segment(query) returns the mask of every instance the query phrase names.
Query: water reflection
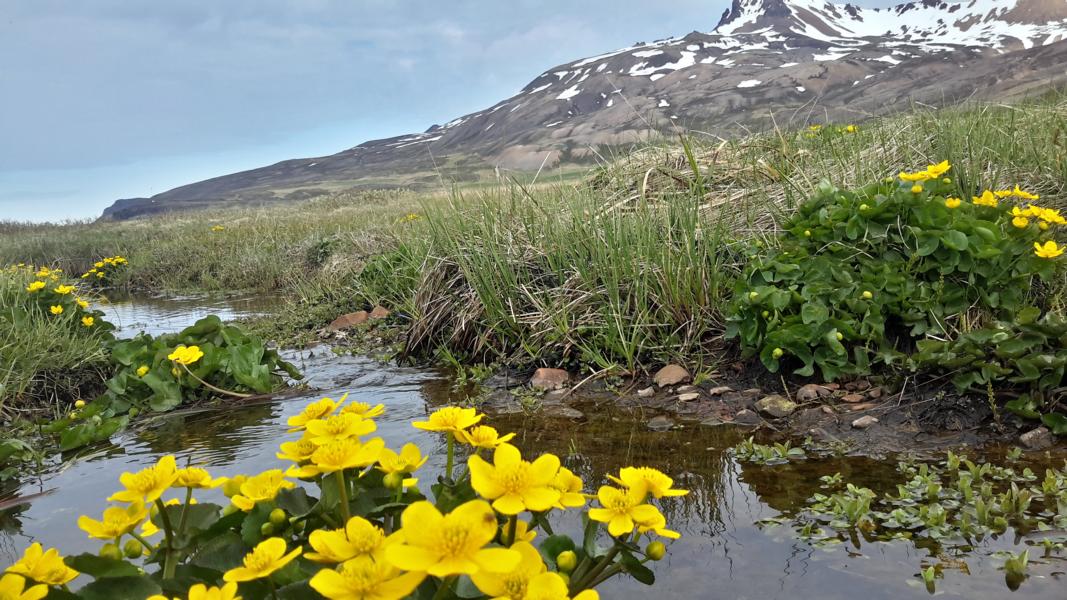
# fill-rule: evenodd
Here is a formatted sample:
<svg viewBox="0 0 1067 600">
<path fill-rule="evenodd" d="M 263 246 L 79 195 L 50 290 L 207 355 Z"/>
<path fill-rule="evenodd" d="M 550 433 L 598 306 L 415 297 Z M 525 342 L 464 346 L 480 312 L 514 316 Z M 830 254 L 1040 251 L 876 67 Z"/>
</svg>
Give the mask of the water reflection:
<svg viewBox="0 0 1067 600">
<path fill-rule="evenodd" d="M 126 338 L 131 337 L 142 331 L 154 335 L 178 331 L 209 315 L 215 314 L 225 321 L 260 315 L 280 302 L 278 298 L 267 295 L 221 296 L 198 295 L 157 297 L 115 294 L 108 296 L 108 301 L 97 306 L 105 313 L 107 320 L 116 326 L 116 336 Z"/>
<path fill-rule="evenodd" d="M 651 589 L 629 579 L 615 579 L 602 589 L 604 598 L 645 599 L 650 593 L 663 598 L 790 599 L 798 598 L 883 600 L 928 597 L 925 591 L 907 584 L 932 552 L 907 542 L 865 542 L 820 549 L 796 539 L 790 527 L 756 527 L 757 521 L 795 512 L 818 487 L 819 476 L 837 471 L 865 486 L 880 489 L 897 479 L 893 464 L 866 459 L 839 458 L 769 467 L 737 463 L 726 450 L 740 440 L 740 433 L 726 428 L 693 427 L 654 433 L 642 423 L 605 405 L 580 406 L 588 418 L 583 422 L 522 416 L 495 417 L 489 422 L 500 430 L 518 432 L 515 442 L 527 452 L 552 451 L 585 480 L 592 492 L 605 481 L 603 475 L 629 464 L 653 466 L 673 476 L 680 486 L 693 490 L 689 496 L 664 503 L 669 525 L 683 534 L 663 562 L 652 564 L 659 582 Z M 298 436 L 285 433 L 285 419 L 301 411 L 306 402 L 324 395 L 385 404 L 388 412 L 379 421 L 379 432 L 394 449 L 410 441 L 435 458 L 419 475 L 425 489 L 443 467 L 443 437 L 413 429 L 409 422 L 423 419 L 433 407 L 454 400 L 449 382 L 437 372 L 385 365 L 366 358 L 333 356 L 326 348 L 286 355 L 305 372 L 310 384 L 328 391 L 310 396 L 256 403 L 234 402 L 207 410 L 179 411 L 149 420 L 75 461 L 51 464 L 40 478 L 25 483 L 18 492 L 23 495 L 53 491 L 0 514 L 0 567 L 14 561 L 33 540 L 62 548 L 65 554 L 96 550 L 100 544 L 87 539 L 75 525 L 78 515 L 102 512 L 106 497 L 115 491 L 119 473 L 153 464 L 162 454 L 175 453 L 179 462 L 209 466 L 214 474 L 227 476 L 283 466 L 274 456 L 279 443 Z M 966 571 L 951 572 L 937 584 L 943 598 L 999 599 L 1007 596 L 999 561 L 986 555 L 997 548 L 1020 550 L 1019 541 L 1008 535 L 988 540 L 977 555 L 954 548 L 940 551 L 936 559 L 965 561 Z M 1012 598 L 1062 598 L 1062 584 L 1051 575 L 1063 567 L 1035 560 L 1031 577 Z M 557 528 L 575 534 L 581 527 L 572 511 L 556 522 Z"/>
</svg>

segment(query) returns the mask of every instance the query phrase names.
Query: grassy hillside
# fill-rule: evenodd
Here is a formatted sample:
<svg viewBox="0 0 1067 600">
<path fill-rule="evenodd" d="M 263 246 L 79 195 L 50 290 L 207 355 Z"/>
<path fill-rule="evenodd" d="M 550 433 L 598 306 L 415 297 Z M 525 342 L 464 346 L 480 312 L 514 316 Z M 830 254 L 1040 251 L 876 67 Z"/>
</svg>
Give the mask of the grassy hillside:
<svg viewBox="0 0 1067 600">
<path fill-rule="evenodd" d="M 744 261 L 742 240 L 760 239 L 771 245 L 778 225 L 825 180 L 847 189 L 943 160 L 952 162 L 951 182 L 960 198 L 1018 184 L 1041 195 L 1043 205 L 1062 206 L 1067 198 L 1067 99 L 1051 95 L 1018 106 L 975 104 L 937 111 L 916 105 L 909 113 L 857 124 L 816 123 L 800 131 L 774 131 L 728 141 L 696 137 L 639 148 L 594 171 L 584 180 L 452 190 L 435 194 L 387 192 L 332 195 L 292 207 L 185 214 L 136 222 L 63 225 L 0 225 L 0 262 L 51 263 L 75 272 L 100 256 L 121 254 L 130 258 L 125 284 L 149 289 L 282 290 L 302 306 L 300 319 L 279 320 L 281 328 L 316 327 L 339 311 L 380 302 L 410 317 L 410 351 L 431 353 L 441 348 L 471 360 L 503 360 L 635 369 L 670 358 L 712 356 L 721 344 L 725 305 Z M 1043 293 L 1054 304 L 1064 281 Z"/>
</svg>

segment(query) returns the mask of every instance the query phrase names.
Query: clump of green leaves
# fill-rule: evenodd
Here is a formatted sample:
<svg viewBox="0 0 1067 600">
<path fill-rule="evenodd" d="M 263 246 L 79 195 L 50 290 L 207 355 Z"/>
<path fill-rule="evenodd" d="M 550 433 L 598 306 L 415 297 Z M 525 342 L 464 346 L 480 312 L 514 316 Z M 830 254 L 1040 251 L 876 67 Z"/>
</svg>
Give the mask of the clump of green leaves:
<svg viewBox="0 0 1067 600">
<path fill-rule="evenodd" d="M 117 341 L 111 345 L 111 360 L 115 369 L 113 376 L 106 382 L 107 391 L 82 409 L 49 424 L 44 431 L 60 434 L 60 449 L 67 450 L 105 439 L 126 426 L 130 418 L 145 410 L 160 412 L 173 409 L 184 403 L 207 399 L 219 394 L 212 387 L 239 393 L 268 393 L 284 384 L 285 376 L 300 380 L 301 374 L 259 338 L 250 335 L 233 325 L 226 325 L 214 314 L 179 332 L 155 337 L 143 333 L 131 339 Z M 183 346 L 198 346 L 204 355 L 186 370 L 168 358 L 175 348 Z"/>
<path fill-rule="evenodd" d="M 903 181 L 888 179 L 854 190 L 840 190 L 825 182 L 783 227 L 774 247 L 755 247 L 743 276 L 737 282 L 726 335 L 739 338 L 746 355 L 758 355 L 768 370 L 776 373 L 784 364 L 803 376 L 814 375 L 817 367 L 827 382 L 844 375 L 868 374 L 874 364 L 894 364 L 911 352 L 916 342 L 926 339 L 955 339 L 962 324 L 975 315 L 1014 316 L 1035 300 L 1033 281 L 1051 279 L 1058 261 L 1035 254 L 1034 241 L 1050 241 L 1049 223 L 1039 218 L 1013 222 L 1011 196 L 1031 197 L 1023 191 L 986 192 L 971 203 L 958 198 L 957 183 L 942 176 L 951 168 L 944 162 L 917 174 L 902 174 Z"/>
</svg>

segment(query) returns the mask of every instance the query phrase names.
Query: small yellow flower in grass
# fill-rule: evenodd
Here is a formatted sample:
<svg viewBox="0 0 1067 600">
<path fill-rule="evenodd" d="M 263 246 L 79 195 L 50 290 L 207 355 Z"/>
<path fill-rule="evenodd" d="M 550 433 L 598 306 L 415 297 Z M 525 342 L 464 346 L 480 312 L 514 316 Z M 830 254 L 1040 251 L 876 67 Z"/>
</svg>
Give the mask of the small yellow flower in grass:
<svg viewBox="0 0 1067 600">
<path fill-rule="evenodd" d="M 845 127 L 845 132 L 848 133 L 855 133 L 858 131 L 858 127 L 852 124 L 850 124 Z"/>
<path fill-rule="evenodd" d="M 293 432 L 305 429 L 308 422 L 321 419 L 333 413 L 339 405 L 345 401 L 347 394 L 341 397 L 340 401 L 335 401 L 329 397 L 325 397 L 317 401 L 308 404 L 300 414 L 291 417 L 286 421 L 290 427 L 289 431 Z"/>
<path fill-rule="evenodd" d="M 958 208 L 961 204 L 961 199 L 957 198 L 950 197 L 945 199 L 944 203 L 947 208 L 952 209 Z"/>
<path fill-rule="evenodd" d="M 126 507 L 109 507 L 104 510 L 102 519 L 98 521 L 84 515 L 78 518 L 78 526 L 87 533 L 90 538 L 109 540 L 114 540 L 133 531 L 147 516 L 147 508 L 139 501 L 135 501 Z"/>
<path fill-rule="evenodd" d="M 341 409 L 341 413 L 351 413 L 366 419 L 370 419 L 384 414 L 385 408 L 383 404 L 371 405 L 367 403 L 357 401 L 353 401 Z"/>
<path fill-rule="evenodd" d="M 75 401 L 74 406 L 74 407 L 79 409 L 84 407 L 86 404 L 85 400 L 79 399 Z"/>
<path fill-rule="evenodd" d="M 66 285 L 60 285 L 53 289 L 56 294 L 65 295 L 69 294 L 75 290 L 74 286 Z"/>
<path fill-rule="evenodd" d="M 484 415 L 478 413 L 476 409 L 455 407 L 449 406 L 434 411 L 429 417 L 428 421 L 413 421 L 412 426 L 418 429 L 429 431 L 457 433 L 474 425 L 481 421 Z"/>
<path fill-rule="evenodd" d="M 1012 197 L 1016 197 L 1028 200 L 1038 200 L 1041 196 L 1030 193 L 1023 190 L 1016 184 L 1013 190 L 998 190 L 993 193 L 999 198 Z"/>
<path fill-rule="evenodd" d="M 143 377 L 149 372 L 150 368 L 146 365 L 141 365 L 136 371 L 136 375 L 139 377 Z"/>
<path fill-rule="evenodd" d="M 923 187 L 923 186 L 919 184 L 916 184 L 911 187 L 911 192 L 914 194 L 918 194 L 922 192 L 924 188 Z"/>
<path fill-rule="evenodd" d="M 105 277 L 105 273 L 102 271 L 96 273 L 96 277 L 99 278 L 103 278 Z"/>
<path fill-rule="evenodd" d="M 1012 225 L 1017 228 L 1026 228 L 1029 224 L 1029 219 L 1021 216 L 1017 216 L 1012 219 Z"/>
<path fill-rule="evenodd" d="M 315 530 L 310 534 L 309 543 L 315 551 L 306 553 L 305 558 L 318 563 L 338 564 L 360 557 L 368 557 L 383 563 L 386 547 L 400 539 L 399 531 L 387 536 L 381 528 L 361 517 L 352 517 L 343 529 L 329 530 Z"/>
<path fill-rule="evenodd" d="M 972 203 L 979 206 L 998 207 L 999 202 L 993 193 L 986 189 L 981 196 L 972 196 Z"/>
<path fill-rule="evenodd" d="M 15 574 L 5 574 L 0 579 L 0 598 L 7 600 L 39 600 L 47 596 L 49 590 L 47 585 L 43 584 L 32 585 L 27 588 L 27 580 L 22 576 Z"/>
<path fill-rule="evenodd" d="M 375 431 L 377 426 L 374 421 L 360 417 L 351 413 L 341 413 L 322 419 L 309 421 L 306 425 L 306 437 L 318 445 L 324 445 L 335 441 L 367 435 Z"/>
<path fill-rule="evenodd" d="M 635 490 L 631 489 L 623 490 L 609 486 L 602 486 L 598 492 L 597 497 L 602 507 L 590 509 L 589 518 L 595 521 L 607 523 L 609 534 L 615 537 L 619 537 L 631 533 L 638 523 L 654 523 L 659 513 L 655 506 L 643 503 L 646 495 L 642 490 Z"/>
<path fill-rule="evenodd" d="M 63 306 L 59 305 L 53 305 L 51 306 L 50 307 L 50 311 L 52 315 L 58 315 L 63 314 L 64 310 Z"/>
<path fill-rule="evenodd" d="M 379 462 L 378 469 L 385 473 L 403 473 L 408 474 L 417 470 L 428 460 L 428 456 L 423 456 L 418 447 L 412 443 L 408 443 L 404 445 L 399 453 L 387 448 L 382 449 L 378 462 Z"/>
<path fill-rule="evenodd" d="M 178 470 L 176 478 L 170 487 L 177 488 L 206 489 L 213 489 L 225 483 L 226 477 L 216 478 L 212 478 L 209 472 L 203 468 L 193 467 L 188 467 L 183 469 Z"/>
<path fill-rule="evenodd" d="M 456 575 L 472 575 L 483 569 L 495 572 L 509 572 L 521 562 L 521 555 L 513 550 L 501 548 L 486 548 L 496 535 L 498 522 L 491 506 L 483 500 L 472 500 L 443 515 L 432 503 L 425 501 L 415 502 L 405 509 L 401 517 L 400 540 L 386 548 L 386 560 L 397 568 L 407 571 L 422 572 L 441 578 Z"/>
<path fill-rule="evenodd" d="M 1035 254 L 1037 257 L 1050 259 L 1058 257 L 1064 253 L 1064 248 L 1058 246 L 1057 242 L 1050 240 L 1042 244 L 1038 242 L 1034 242 Z"/>
<path fill-rule="evenodd" d="M 45 282 L 41 281 L 34 281 L 29 284 L 26 288 L 26 292 L 34 293 L 42 289 L 46 286 Z"/>
<path fill-rule="evenodd" d="M 510 433 L 500 436 L 495 428 L 484 425 L 480 425 L 460 432 L 457 436 L 457 440 L 476 448 L 480 448 L 493 449 L 504 443 L 508 442 L 515 437 L 516 433 Z"/>
<path fill-rule="evenodd" d="M 120 482 L 125 489 L 110 496 L 108 500 L 124 502 L 142 501 L 146 503 L 154 502 L 170 487 L 177 477 L 176 461 L 174 455 L 168 455 L 159 459 L 157 464 L 135 473 L 125 472 L 120 476 Z"/>
<path fill-rule="evenodd" d="M 94 268 L 99 269 L 104 267 L 105 263 L 102 261 L 98 261 L 93 264 Z"/>
<path fill-rule="evenodd" d="M 225 226 L 216 224 L 216 225 L 212 226 L 210 230 L 213 232 L 221 232 L 226 230 Z"/>
<path fill-rule="evenodd" d="M 561 466 L 558 472 L 550 483 L 549 486 L 560 492 L 560 497 L 555 507 L 561 510 L 584 506 L 586 501 L 585 497 L 582 493 L 583 483 L 581 479 L 567 468 Z"/>
<path fill-rule="evenodd" d="M 39 542 L 35 542 L 28 547 L 21 558 L 15 563 L 6 569 L 7 572 L 19 575 L 42 584 L 51 585 L 64 585 L 78 576 L 79 572 L 67 566 L 55 548 L 45 551 Z"/>
<path fill-rule="evenodd" d="M 809 126 L 809 130 L 813 132 L 815 132 L 821 130 L 822 126 L 823 125 L 815 124 Z"/>
<path fill-rule="evenodd" d="M 1046 222 L 1042 221 L 1038 223 L 1038 226 L 1041 231 L 1045 231 L 1049 229 L 1050 225 Z"/>
<path fill-rule="evenodd" d="M 291 467 L 286 471 L 287 476 L 299 478 L 309 478 L 324 473 L 331 473 L 348 469 L 367 467 L 377 461 L 384 447 L 384 442 L 381 438 L 377 437 L 370 440 L 365 444 L 354 438 L 340 439 L 319 447 L 310 457 L 310 462 L 300 467 Z"/>
<path fill-rule="evenodd" d="M 292 442 L 285 442 L 280 445 L 280 452 L 276 454 L 277 458 L 291 461 L 298 464 L 306 462 L 318 448 L 311 440 L 305 437 L 300 440 Z"/>
<path fill-rule="evenodd" d="M 335 570 L 323 569 L 317 572 L 309 581 L 309 585 L 322 596 L 331 600 L 398 600 L 408 597 L 425 578 L 425 573 L 417 572 L 404 573 L 387 563 L 373 560 L 366 557 L 359 557 L 343 564 Z"/>
<path fill-rule="evenodd" d="M 89 327 L 93 326 L 95 322 L 95 318 L 91 316 L 85 316 L 81 318 L 81 322 L 84 327 Z"/>
<path fill-rule="evenodd" d="M 245 555 L 242 566 L 230 570 L 224 573 L 223 578 L 225 582 L 246 582 L 267 577 L 282 568 L 301 554 L 302 549 L 298 547 L 287 554 L 285 540 L 279 537 L 272 537 L 260 543 L 249 553 Z"/>
<path fill-rule="evenodd" d="M 609 476 L 611 480 L 632 490 L 636 490 L 646 494 L 650 494 L 655 498 L 683 496 L 688 494 L 688 490 L 676 489 L 672 488 L 673 479 L 656 469 L 648 467 L 625 467 L 620 470 L 619 477 Z"/>
<path fill-rule="evenodd" d="M 547 570 L 542 557 L 536 548 L 526 542 L 516 542 L 510 548 L 520 554 L 521 560 L 513 570 L 503 573 L 496 573 L 483 570 L 478 572 L 471 576 L 472 581 L 479 590 L 491 598 L 506 600 L 524 600 L 530 580 Z"/>
<path fill-rule="evenodd" d="M 221 588 L 216 586 L 208 587 L 202 583 L 194 584 L 189 590 L 187 596 L 188 600 L 241 600 L 241 597 L 236 595 L 238 590 L 238 584 L 235 582 L 225 583 Z M 147 600 L 172 600 L 165 596 L 157 594 L 148 598 Z"/>
<path fill-rule="evenodd" d="M 204 354 L 197 345 L 190 346 L 180 345 L 166 357 L 175 363 L 188 366 L 195 363 L 202 358 Z"/>
<path fill-rule="evenodd" d="M 525 510 L 540 512 L 553 507 L 560 499 L 560 491 L 550 486 L 560 467 L 559 457 L 551 454 L 544 454 L 531 463 L 523 460 L 520 451 L 510 444 L 501 444 L 494 452 L 494 464 L 490 464 L 477 455 L 471 456 L 468 461 L 471 477 L 471 485 L 482 497 L 493 501 L 493 508 L 505 515 L 516 515 Z"/>
<path fill-rule="evenodd" d="M 251 511 L 257 502 L 272 501 L 282 489 L 289 489 L 296 487 L 294 483 L 285 479 L 284 473 L 279 469 L 272 469 L 248 478 L 239 486 L 239 494 L 232 495 L 231 500 L 234 505 L 246 512 Z"/>
<path fill-rule="evenodd" d="M 940 163 L 928 165 L 926 171 L 934 177 L 932 178 L 938 178 L 948 172 L 951 168 L 949 161 L 945 160 Z"/>
<path fill-rule="evenodd" d="M 544 572 L 532 578 L 527 585 L 527 590 L 523 600 L 599 600 L 599 593 L 594 590 L 583 590 L 573 597 L 569 595 L 568 582 L 556 572 Z"/>
<path fill-rule="evenodd" d="M 75 303 L 83 310 L 88 308 L 89 306 L 89 302 L 79 297 L 75 299 Z"/>
</svg>

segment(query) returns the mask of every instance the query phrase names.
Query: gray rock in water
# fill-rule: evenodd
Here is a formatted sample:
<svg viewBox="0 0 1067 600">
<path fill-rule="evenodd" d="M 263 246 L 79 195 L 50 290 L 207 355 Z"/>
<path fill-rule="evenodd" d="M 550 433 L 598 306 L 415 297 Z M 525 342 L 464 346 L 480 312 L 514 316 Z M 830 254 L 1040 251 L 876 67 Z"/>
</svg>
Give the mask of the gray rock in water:
<svg viewBox="0 0 1067 600">
<path fill-rule="evenodd" d="M 680 384 L 689 382 L 691 379 L 689 372 L 683 367 L 671 364 L 662 368 L 654 375 L 653 380 L 657 386 L 662 387 Z"/>
<path fill-rule="evenodd" d="M 687 402 L 699 399 L 700 397 L 700 392 L 690 392 L 678 395 L 677 400 L 683 402 Z"/>
<path fill-rule="evenodd" d="M 773 418 L 783 418 L 788 416 L 795 412 L 797 405 L 783 396 L 775 394 L 763 398 L 756 402 L 755 407 L 758 412 Z"/>
<path fill-rule="evenodd" d="M 732 423 L 736 425 L 749 426 L 758 426 L 762 424 L 762 421 L 759 416 L 753 411 L 747 409 L 743 409 L 734 415 Z"/>
<path fill-rule="evenodd" d="M 674 427 L 675 423 L 671 418 L 664 416 L 656 416 L 649 420 L 646 425 L 651 431 L 666 431 Z"/>
<path fill-rule="evenodd" d="M 1048 428 L 1042 426 L 1027 432 L 1019 436 L 1019 442 L 1025 447 L 1031 450 L 1039 450 L 1051 447 L 1054 443 L 1054 436 Z"/>
</svg>

